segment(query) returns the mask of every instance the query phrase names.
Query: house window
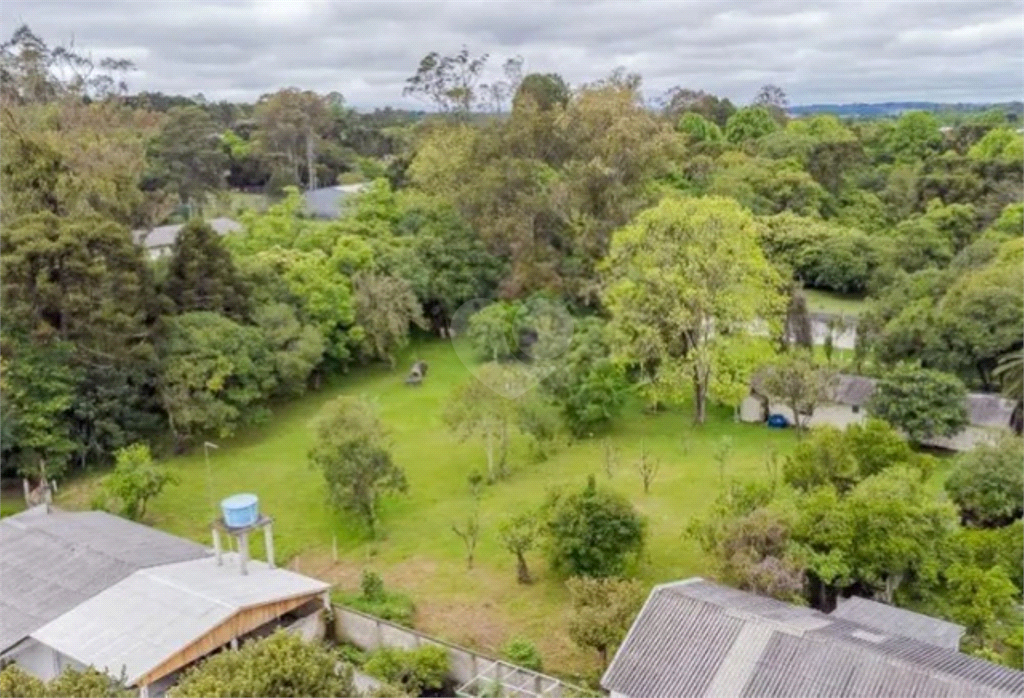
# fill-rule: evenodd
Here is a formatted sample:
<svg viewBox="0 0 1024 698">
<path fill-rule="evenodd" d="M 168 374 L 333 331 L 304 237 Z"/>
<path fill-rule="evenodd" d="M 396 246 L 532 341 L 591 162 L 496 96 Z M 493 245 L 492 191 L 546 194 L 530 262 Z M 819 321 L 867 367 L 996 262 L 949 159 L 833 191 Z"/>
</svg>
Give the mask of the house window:
<svg viewBox="0 0 1024 698">
<path fill-rule="evenodd" d="M 860 406 L 858 405 L 853 405 L 852 407 L 852 411 L 855 415 L 856 414 L 860 412 Z"/>
</svg>

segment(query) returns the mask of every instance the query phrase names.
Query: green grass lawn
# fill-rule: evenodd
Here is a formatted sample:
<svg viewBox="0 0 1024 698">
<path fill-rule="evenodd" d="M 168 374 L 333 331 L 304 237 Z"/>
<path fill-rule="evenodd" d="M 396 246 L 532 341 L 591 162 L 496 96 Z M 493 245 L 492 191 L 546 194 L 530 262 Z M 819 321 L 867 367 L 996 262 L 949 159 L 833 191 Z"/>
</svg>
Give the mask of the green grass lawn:
<svg viewBox="0 0 1024 698">
<path fill-rule="evenodd" d="M 450 529 L 476 507 L 465 478 L 473 468 L 485 469 L 484 451 L 479 441 L 458 442 L 445 428 L 440 416 L 451 389 L 472 376 L 447 342 L 434 341 L 411 348 L 394 372 L 379 367 L 357 370 L 323 390 L 277 408 L 268 423 L 248 429 L 211 451 L 209 477 L 201 450 L 167 461 L 179 480 L 149 506 L 148 523 L 209 544 L 209 528 L 218 500 L 234 492 L 252 492 L 260 496 L 262 510 L 273 517 L 277 555 L 301 570 L 352 589 L 365 565 L 381 572 L 387 584 L 408 592 L 418 604 L 417 627 L 454 641 L 493 651 L 512 635 L 526 635 L 538 644 L 550 669 L 571 674 L 592 672 L 595 658 L 576 649 L 566 637 L 567 597 L 562 583 L 548 572 L 539 552 L 528 555 L 537 583 L 527 586 L 516 585 L 514 558 L 500 547 L 496 526 L 505 517 L 538 506 L 551 486 L 583 487 L 588 475 L 628 496 L 649 520 L 649 546 L 635 573 L 648 585 L 711 572 L 697 546 L 682 534 L 690 518 L 706 511 L 719 492 L 720 476 L 713 455 L 725 435 L 733 440 L 725 478 L 765 478 L 765 459 L 772 450 L 788 454 L 796 440 L 793 433 L 734 423 L 730 410 L 712 410 L 706 426 L 693 428 L 689 409 L 650 416 L 634 407 L 608 435 L 620 452 L 620 467 L 610 480 L 604 473 L 601 438 L 567 444 L 545 462 L 532 462 L 524 441 L 513 442 L 511 479 L 486 488 L 480 502 L 481 535 L 475 569 L 466 571 L 462 542 Z M 382 508 L 383 539 L 371 543 L 359 521 L 327 509 L 321 476 L 306 465 L 313 421 L 324 402 L 340 394 L 366 394 L 379 404 L 381 416 L 393 431 L 395 460 L 408 472 L 409 495 L 387 498 Z M 648 496 L 633 466 L 643 442 L 662 464 Z M 415 352 L 431 364 L 422 388 L 407 387 L 402 380 Z M 87 505 L 93 481 L 81 480 L 61 492 L 64 505 Z M 334 563 L 330 549 L 336 535 L 340 561 Z"/>
<path fill-rule="evenodd" d="M 866 301 L 862 296 L 842 294 L 823 290 L 806 288 L 802 291 L 807 300 L 808 309 L 812 312 L 842 313 L 849 316 L 856 316 L 863 312 L 866 306 Z"/>
</svg>

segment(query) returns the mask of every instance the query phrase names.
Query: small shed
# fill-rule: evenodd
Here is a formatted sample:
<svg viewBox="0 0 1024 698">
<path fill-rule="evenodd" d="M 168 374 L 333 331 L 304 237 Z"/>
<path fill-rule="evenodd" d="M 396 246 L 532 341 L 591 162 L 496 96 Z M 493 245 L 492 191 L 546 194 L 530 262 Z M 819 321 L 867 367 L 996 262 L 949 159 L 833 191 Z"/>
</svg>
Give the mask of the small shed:
<svg viewBox="0 0 1024 698">
<path fill-rule="evenodd" d="M 62 665 L 94 666 L 118 677 L 123 671 L 129 685 L 146 687 L 186 667 L 214 651 L 231 644 L 309 603 L 316 611 L 330 604 L 324 596 L 329 584 L 258 561 L 250 561 L 247 575 L 240 575 L 235 552 L 224 556 L 224 564 L 218 565 L 215 558 L 209 557 L 140 570 L 31 633 L 31 639 L 55 656 L 55 663 Z"/>
<path fill-rule="evenodd" d="M 864 406 L 874 391 L 876 383 L 874 379 L 855 375 L 841 374 L 836 377 L 830 400 L 818 406 L 808 422 L 808 426 L 830 425 L 842 428 L 865 420 Z M 782 414 L 791 424 L 795 423 L 792 409 L 780 401 L 772 400 L 764 387 L 765 373 L 760 371 L 751 381 L 751 392 L 740 405 L 740 420 L 746 422 L 763 422 L 772 414 Z"/>
<path fill-rule="evenodd" d="M 983 443 L 994 443 L 1003 434 L 1011 433 L 1015 407 L 1015 403 L 999 395 L 972 393 L 967 396 L 966 405 L 969 421 L 968 427 L 951 437 L 935 437 L 923 443 L 927 445 L 954 451 L 968 451 Z"/>
</svg>

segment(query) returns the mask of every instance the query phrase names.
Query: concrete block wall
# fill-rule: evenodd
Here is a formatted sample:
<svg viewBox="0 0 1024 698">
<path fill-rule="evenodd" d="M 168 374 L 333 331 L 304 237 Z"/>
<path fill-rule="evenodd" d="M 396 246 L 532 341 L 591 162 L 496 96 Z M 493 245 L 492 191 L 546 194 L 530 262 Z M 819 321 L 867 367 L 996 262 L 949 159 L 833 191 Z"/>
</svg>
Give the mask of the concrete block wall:
<svg viewBox="0 0 1024 698">
<path fill-rule="evenodd" d="M 525 669 L 463 647 L 434 638 L 358 611 L 334 605 L 335 620 L 334 627 L 336 641 L 352 643 L 364 651 L 371 651 L 381 646 L 400 647 L 406 649 L 412 649 L 425 644 L 440 646 L 447 651 L 450 662 L 450 678 L 459 685 L 465 684 L 483 675 L 487 680 L 500 676 L 503 681 L 521 686 L 531 693 L 541 694 L 547 698 L 556 698 L 577 693 L 578 689 L 568 685 L 555 678 Z"/>
</svg>

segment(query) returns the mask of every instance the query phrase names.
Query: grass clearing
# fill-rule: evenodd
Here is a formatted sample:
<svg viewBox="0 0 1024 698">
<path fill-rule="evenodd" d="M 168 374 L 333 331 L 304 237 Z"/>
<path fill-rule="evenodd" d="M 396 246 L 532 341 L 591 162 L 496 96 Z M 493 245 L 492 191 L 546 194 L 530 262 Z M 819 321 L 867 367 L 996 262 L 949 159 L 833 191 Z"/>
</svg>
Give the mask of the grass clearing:
<svg viewBox="0 0 1024 698">
<path fill-rule="evenodd" d="M 733 422 L 731 410 L 712 409 L 706 426 L 693 428 L 689 408 L 649 416 L 634 405 L 607 436 L 619 451 L 619 469 L 610 480 L 604 473 L 601 437 L 565 445 L 545 462 L 531 462 L 525 441 L 514 440 L 510 460 L 514 472 L 509 480 L 485 488 L 479 504 L 481 531 L 474 570 L 466 570 L 462 541 L 450 530 L 476 506 L 465 478 L 473 468 L 484 468 L 484 450 L 478 441 L 458 442 L 443 425 L 441 415 L 450 390 L 471 376 L 449 343 L 434 341 L 411 347 L 393 372 L 381 366 L 356 370 L 321 391 L 280 406 L 266 424 L 249 428 L 210 451 L 208 475 L 202 449 L 166 462 L 180 480 L 150 504 L 147 523 L 209 544 L 209 525 L 220 499 L 232 493 L 251 491 L 260 497 L 262 510 L 273 517 L 277 556 L 298 569 L 357 591 L 360 571 L 367 566 L 379 571 L 389 588 L 409 594 L 418 605 L 416 627 L 453 641 L 493 652 L 511 636 L 527 636 L 537 644 L 548 667 L 579 676 L 594 671 L 596 658 L 575 648 L 565 633 L 568 604 L 564 584 L 548 572 L 539 551 L 527 555 L 536 583 L 525 587 L 515 582 L 515 558 L 500 546 L 496 529 L 503 518 L 540 504 L 550 487 L 582 488 L 588 475 L 629 497 L 649 521 L 648 549 L 635 572 L 647 585 L 709 573 L 707 560 L 683 531 L 691 517 L 705 512 L 719 492 L 720 475 L 713 455 L 725 436 L 732 440 L 725 478 L 750 479 L 766 477 L 765 461 L 772 449 L 785 456 L 796 442 L 793 433 Z M 410 487 L 408 496 L 385 498 L 381 514 L 383 539 L 369 542 L 364 527 L 351 516 L 328 509 L 321 475 L 307 466 L 306 455 L 312 440 L 312 424 L 323 403 L 342 394 L 366 394 L 379 405 L 382 418 L 393 430 L 395 460 L 407 471 Z M 86 508 L 97 479 L 94 475 L 62 488 L 60 503 Z M 662 463 L 648 496 L 634 467 L 642 444 Z M 404 385 L 405 370 L 415 355 L 429 362 L 429 375 L 419 389 Z M 332 539 L 336 535 L 340 560 L 333 562 Z M 254 540 L 254 554 L 262 555 L 261 545 Z"/>
<path fill-rule="evenodd" d="M 866 309 L 867 301 L 863 296 L 844 294 L 817 289 L 804 288 L 802 292 L 806 297 L 808 309 L 812 312 L 839 313 L 849 316 L 858 316 Z"/>
</svg>

